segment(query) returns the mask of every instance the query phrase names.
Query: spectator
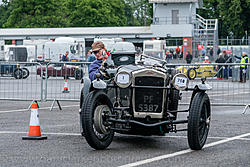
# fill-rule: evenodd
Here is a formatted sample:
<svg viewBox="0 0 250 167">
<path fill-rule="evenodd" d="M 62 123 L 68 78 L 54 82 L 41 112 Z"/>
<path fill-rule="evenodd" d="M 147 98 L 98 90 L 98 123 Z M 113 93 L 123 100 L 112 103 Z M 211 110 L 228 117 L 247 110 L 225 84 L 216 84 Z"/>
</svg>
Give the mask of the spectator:
<svg viewBox="0 0 250 167">
<path fill-rule="evenodd" d="M 202 57 L 205 57 L 206 53 L 206 49 L 204 47 L 201 51 Z"/>
<path fill-rule="evenodd" d="M 68 56 L 69 52 L 67 50 L 66 52 L 62 57 L 62 61 L 67 62 L 69 61 L 69 57 Z"/>
<path fill-rule="evenodd" d="M 193 57 L 190 52 L 189 50 L 186 56 L 186 60 L 187 64 L 191 64 Z"/>
<path fill-rule="evenodd" d="M 107 53 L 106 55 L 106 50 L 104 44 L 102 42 L 98 41 L 92 44 L 92 51 L 96 57 L 96 60 L 91 63 L 89 67 L 89 77 L 92 82 L 95 78 L 95 74 L 97 73 L 100 73 L 101 75 L 100 71 L 103 66 L 104 63 L 108 57 Z M 103 79 L 103 78 L 102 74 L 100 78 Z"/>
<path fill-rule="evenodd" d="M 172 56 L 170 52 L 169 51 L 168 49 L 166 52 L 166 62 L 169 63 L 171 58 L 172 58 Z"/>
<path fill-rule="evenodd" d="M 217 54 L 218 56 L 221 52 L 221 51 L 219 47 L 218 46 Z"/>
<path fill-rule="evenodd" d="M 214 59 L 214 51 L 212 46 L 209 51 L 209 57 L 212 62 Z"/>
<path fill-rule="evenodd" d="M 213 57 L 213 47 L 211 47 L 209 51 L 209 53 L 210 57 Z"/>
<path fill-rule="evenodd" d="M 242 56 L 241 58 L 237 56 L 234 56 L 238 59 L 241 59 L 240 72 L 240 82 L 244 83 L 245 81 L 246 83 L 246 75 L 248 66 L 243 64 L 250 62 L 249 61 L 249 59 L 246 53 L 244 52 L 243 51 Z"/>
<path fill-rule="evenodd" d="M 223 56 L 225 60 L 225 63 L 230 63 L 228 61 L 230 60 L 228 55 L 226 51 L 225 50 L 221 53 L 223 53 Z M 224 70 L 224 78 L 227 79 L 228 79 L 228 65 L 223 66 L 225 67 Z"/>
<path fill-rule="evenodd" d="M 179 58 L 180 58 L 180 55 L 181 51 L 178 45 L 176 49 L 175 48 L 176 57 Z"/>
<path fill-rule="evenodd" d="M 217 69 L 217 79 L 222 79 L 223 75 L 223 66 L 222 65 L 218 65 L 216 69 Z M 215 61 L 215 63 L 225 63 L 225 60 L 222 53 L 220 53 L 219 56 Z"/>
<path fill-rule="evenodd" d="M 205 56 L 205 61 L 204 59 L 203 63 L 211 63 L 211 61 L 209 61 L 209 57 L 207 56 Z"/>
</svg>

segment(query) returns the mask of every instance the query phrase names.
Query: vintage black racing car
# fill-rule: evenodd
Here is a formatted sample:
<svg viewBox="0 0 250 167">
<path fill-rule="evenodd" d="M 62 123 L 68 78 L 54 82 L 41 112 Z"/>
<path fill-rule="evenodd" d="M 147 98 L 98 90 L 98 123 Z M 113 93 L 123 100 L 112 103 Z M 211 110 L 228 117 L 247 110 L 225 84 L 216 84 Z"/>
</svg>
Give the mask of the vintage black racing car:
<svg viewBox="0 0 250 167">
<path fill-rule="evenodd" d="M 134 55 L 124 55 L 131 58 L 125 58 L 121 55 L 112 55 L 112 57 L 116 56 L 116 61 L 123 61 L 123 63 L 119 62 L 114 62 L 114 64 L 119 64 L 119 67 L 110 67 L 102 68 L 102 75 L 105 75 L 104 80 L 99 79 L 101 74 L 96 74 L 96 80 L 91 82 L 87 77 L 82 79 L 83 87 L 81 92 L 80 105 L 80 115 L 82 135 L 84 136 L 90 146 L 95 149 L 106 149 L 111 143 L 115 133 L 142 135 L 146 136 L 151 135 L 164 135 L 170 132 L 175 132 L 187 130 L 188 143 L 190 148 L 194 150 L 200 150 L 204 146 L 209 132 L 211 115 L 210 101 L 206 91 L 212 88 L 206 83 L 203 77 L 201 83 L 192 88 L 188 88 L 189 80 L 185 74 L 180 73 L 175 68 L 167 67 L 165 63 L 161 66 L 146 66 L 140 62 L 136 66 L 133 62 L 131 65 L 131 59 Z M 178 110 L 178 103 L 181 98 L 181 91 L 192 91 L 192 95 L 189 107 L 185 110 Z M 184 112 L 188 113 L 187 119 L 179 120 L 177 116 L 179 112 Z M 179 129 L 175 126 L 178 124 L 187 124 L 187 128 Z M 129 60 L 129 63 L 123 60 Z"/>
</svg>

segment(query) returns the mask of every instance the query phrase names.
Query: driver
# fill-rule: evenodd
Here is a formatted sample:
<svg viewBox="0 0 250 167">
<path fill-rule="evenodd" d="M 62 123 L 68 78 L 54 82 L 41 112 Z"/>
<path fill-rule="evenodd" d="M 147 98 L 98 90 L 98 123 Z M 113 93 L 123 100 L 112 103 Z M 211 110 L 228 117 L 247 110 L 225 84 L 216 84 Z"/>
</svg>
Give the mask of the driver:
<svg viewBox="0 0 250 167">
<path fill-rule="evenodd" d="M 96 73 L 100 73 L 101 75 L 100 71 L 101 69 L 99 68 L 102 68 L 102 64 L 105 62 L 108 57 L 107 52 L 106 54 L 106 49 L 103 43 L 104 42 L 97 41 L 92 44 L 92 51 L 95 56 L 96 56 L 96 60 L 90 64 L 89 69 L 89 77 L 91 81 L 95 80 L 95 75 Z M 100 78 L 103 79 L 103 78 L 102 74 Z"/>
</svg>

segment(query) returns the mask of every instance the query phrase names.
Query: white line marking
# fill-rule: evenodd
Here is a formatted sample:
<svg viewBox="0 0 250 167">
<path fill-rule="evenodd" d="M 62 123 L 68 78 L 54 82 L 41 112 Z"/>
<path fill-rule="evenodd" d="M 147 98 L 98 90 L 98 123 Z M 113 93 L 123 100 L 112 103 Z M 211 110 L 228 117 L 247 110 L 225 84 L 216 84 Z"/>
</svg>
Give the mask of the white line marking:
<svg viewBox="0 0 250 167">
<path fill-rule="evenodd" d="M 167 154 L 151 158 L 139 161 L 132 163 L 126 164 L 118 167 L 132 167 L 146 164 L 165 159 L 177 156 L 186 154 L 194 151 L 195 150 L 187 149 L 185 150 L 179 151 L 171 154 Z M 202 148 L 206 148 L 214 146 L 225 143 L 242 138 L 249 136 L 250 136 L 250 133 L 245 133 L 247 134 L 243 134 L 238 136 L 228 138 L 218 141 L 207 144 Z"/>
<path fill-rule="evenodd" d="M 173 136 L 169 135 L 163 136 L 153 136 L 155 135 L 151 136 L 146 136 L 134 135 L 130 135 L 120 134 L 115 136 L 129 136 L 134 137 L 132 136 L 136 137 L 149 138 L 187 138 L 187 136 Z M 225 139 L 229 137 L 209 137 L 207 138 L 214 139 Z"/>
<path fill-rule="evenodd" d="M 131 136 L 146 138 L 187 138 L 187 136 L 147 136 L 131 135 L 125 135 L 119 134 L 114 136 L 121 137 L 128 136 L 133 137 Z M 42 132 L 42 134 L 55 135 L 60 135 L 64 136 L 62 135 L 71 136 L 81 136 L 81 134 L 79 133 L 61 133 L 57 132 L 59 133 L 53 132 Z M 0 134 L 26 134 L 29 132 L 24 132 L 8 131 L 0 131 Z M 208 139 L 228 139 L 228 137 L 208 137 Z M 240 138 L 238 139 L 236 140 L 243 140 L 250 141 L 250 138 Z"/>
<path fill-rule="evenodd" d="M 79 134 L 77 133 L 60 133 L 46 132 L 42 132 L 42 134 L 51 135 L 60 135 L 65 136 L 63 135 L 68 136 L 81 136 L 80 132 Z M 0 134 L 28 134 L 28 132 L 23 132 L 9 131 L 0 131 Z"/>
<path fill-rule="evenodd" d="M 0 111 L 0 115 L 2 113 L 9 113 L 16 112 L 29 111 L 29 109 L 18 109 L 20 110 L 16 110 L 4 111 Z M 61 106 L 63 110 L 63 108 L 75 107 L 80 105 L 71 105 L 69 106 Z M 39 110 L 49 109 L 52 107 L 42 107 L 44 108 L 39 108 Z M 54 107 L 54 109 L 56 108 L 60 108 L 58 107 Z"/>
</svg>

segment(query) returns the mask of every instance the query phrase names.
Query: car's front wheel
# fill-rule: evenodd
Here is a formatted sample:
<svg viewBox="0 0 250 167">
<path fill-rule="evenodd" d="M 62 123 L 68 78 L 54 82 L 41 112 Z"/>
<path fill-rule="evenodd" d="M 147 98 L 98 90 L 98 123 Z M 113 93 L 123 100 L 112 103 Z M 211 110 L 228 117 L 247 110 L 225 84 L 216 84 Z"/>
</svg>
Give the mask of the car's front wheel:
<svg viewBox="0 0 250 167">
<path fill-rule="evenodd" d="M 208 134 L 210 126 L 211 113 L 210 102 L 208 95 L 204 92 L 200 92 L 196 93 L 191 103 L 188 120 L 188 139 L 189 147 L 193 150 L 201 150 L 204 145 L 206 141 Z"/>
<path fill-rule="evenodd" d="M 83 75 L 83 71 L 81 70 L 75 70 L 74 72 L 74 76 L 76 80 L 78 80 L 82 79 Z"/>
<path fill-rule="evenodd" d="M 14 70 L 14 74 L 13 75 L 15 79 L 22 79 L 23 77 L 23 73 L 22 69 L 18 68 Z"/>
<path fill-rule="evenodd" d="M 110 124 L 107 121 L 107 115 L 111 115 L 112 109 L 112 104 L 109 99 L 107 95 L 102 91 L 92 91 L 87 95 L 83 105 L 82 108 L 82 125 L 85 137 L 89 145 L 93 148 L 98 150 L 105 149 L 110 145 L 113 139 L 114 133 L 114 132 L 111 128 Z"/>
</svg>

